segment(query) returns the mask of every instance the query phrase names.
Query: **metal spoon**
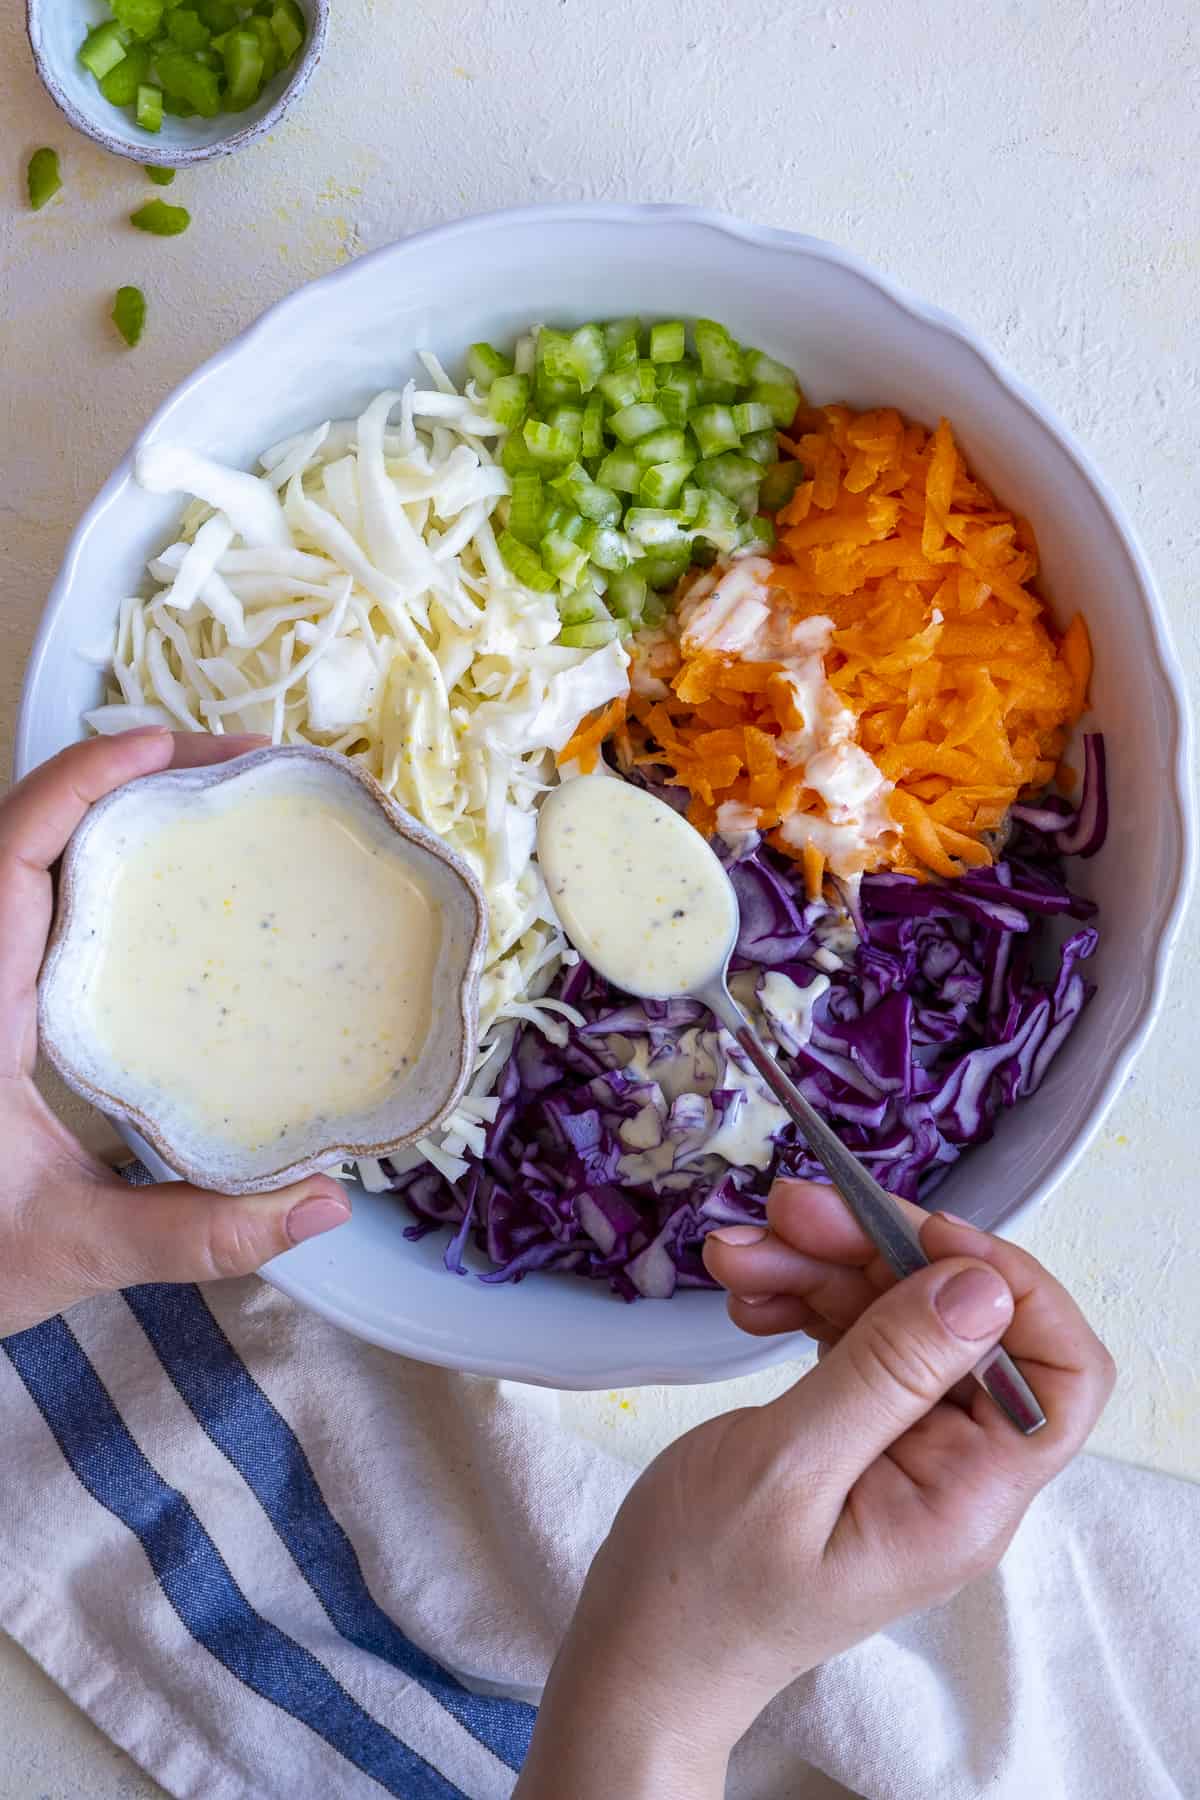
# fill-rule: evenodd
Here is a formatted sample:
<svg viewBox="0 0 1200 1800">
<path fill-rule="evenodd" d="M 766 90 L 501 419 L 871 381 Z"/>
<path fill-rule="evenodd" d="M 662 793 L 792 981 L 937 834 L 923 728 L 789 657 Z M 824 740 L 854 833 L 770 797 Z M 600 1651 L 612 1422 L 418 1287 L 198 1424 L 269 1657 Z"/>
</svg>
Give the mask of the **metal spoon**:
<svg viewBox="0 0 1200 1800">
<path fill-rule="evenodd" d="M 629 943 L 640 927 L 636 903 L 622 915 L 620 883 L 608 907 L 598 905 L 594 882 L 586 894 L 572 888 L 555 835 L 571 807 L 599 780 L 610 792 L 616 784 L 603 777 L 583 777 L 560 785 L 544 801 L 539 821 L 539 858 L 564 931 L 587 962 L 614 985 L 644 1000 L 690 997 L 704 1004 L 736 1041 L 761 1078 L 798 1127 L 853 1216 L 897 1277 L 901 1279 L 930 1264 L 916 1231 L 897 1202 L 843 1143 L 780 1067 L 728 989 L 727 976 L 741 921 L 736 891 L 719 859 L 670 807 L 641 790 L 626 788 L 623 803 L 631 807 L 630 830 L 621 852 L 627 864 L 625 879 L 635 900 L 638 851 L 661 850 L 664 838 L 681 828 L 687 838 L 678 842 L 684 860 L 712 886 L 709 901 L 723 888 L 727 897 L 727 935 L 723 943 L 714 943 L 712 960 L 701 978 L 674 989 L 630 975 Z M 1020 1432 L 1031 1434 L 1047 1423 L 1036 1396 L 1003 1347 L 998 1344 L 974 1367 L 974 1377 Z M 706 861 L 697 862 L 697 848 L 703 849 Z M 651 815 L 651 806 L 668 817 Z"/>
</svg>

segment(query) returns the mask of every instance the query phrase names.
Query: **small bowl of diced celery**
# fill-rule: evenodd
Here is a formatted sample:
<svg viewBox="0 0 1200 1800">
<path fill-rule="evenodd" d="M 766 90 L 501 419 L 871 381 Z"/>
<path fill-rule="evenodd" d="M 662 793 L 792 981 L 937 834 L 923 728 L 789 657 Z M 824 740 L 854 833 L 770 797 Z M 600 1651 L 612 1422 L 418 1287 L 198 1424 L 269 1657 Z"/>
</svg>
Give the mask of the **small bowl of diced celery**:
<svg viewBox="0 0 1200 1800">
<path fill-rule="evenodd" d="M 70 123 L 109 151 L 149 166 L 181 167 L 240 149 L 271 128 L 305 88 L 320 59 L 325 39 L 329 0 L 28 0 L 27 26 L 35 63 L 45 87 Z"/>
</svg>

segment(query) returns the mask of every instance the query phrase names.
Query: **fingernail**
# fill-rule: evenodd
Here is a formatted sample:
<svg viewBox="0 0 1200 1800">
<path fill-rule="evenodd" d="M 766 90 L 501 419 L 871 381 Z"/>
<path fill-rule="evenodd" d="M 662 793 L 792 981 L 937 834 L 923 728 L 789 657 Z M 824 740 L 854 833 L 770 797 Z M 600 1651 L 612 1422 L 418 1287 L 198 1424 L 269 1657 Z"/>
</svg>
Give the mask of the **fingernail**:
<svg viewBox="0 0 1200 1800">
<path fill-rule="evenodd" d="M 149 724 L 129 729 L 120 735 L 128 739 L 144 738 L 154 736 L 163 736 L 170 735 L 168 727 L 158 724 Z"/>
<path fill-rule="evenodd" d="M 732 1295 L 739 1303 L 748 1306 L 757 1306 L 765 1304 L 776 1296 L 760 1294 L 761 1295 Z"/>
<path fill-rule="evenodd" d="M 325 1233 L 345 1223 L 351 1217 L 351 1208 L 346 1200 L 322 1193 L 296 1203 L 287 1215 L 286 1225 L 287 1233 L 293 1244 L 298 1244 Z"/>
<path fill-rule="evenodd" d="M 1012 1313 L 1012 1295 L 1000 1276 L 990 1269 L 975 1267 L 957 1272 L 935 1293 L 934 1302 L 937 1312 L 948 1329 L 961 1340 L 974 1341 L 995 1335 Z"/>
<path fill-rule="evenodd" d="M 962 1232 L 977 1236 L 983 1236 L 987 1235 L 961 1217 L 940 1210 L 931 1215 Z"/>
<path fill-rule="evenodd" d="M 752 1225 L 734 1225 L 716 1229 L 708 1235 L 723 1243 L 736 1246 L 745 1246 L 761 1242 L 768 1234 L 766 1228 Z"/>
</svg>

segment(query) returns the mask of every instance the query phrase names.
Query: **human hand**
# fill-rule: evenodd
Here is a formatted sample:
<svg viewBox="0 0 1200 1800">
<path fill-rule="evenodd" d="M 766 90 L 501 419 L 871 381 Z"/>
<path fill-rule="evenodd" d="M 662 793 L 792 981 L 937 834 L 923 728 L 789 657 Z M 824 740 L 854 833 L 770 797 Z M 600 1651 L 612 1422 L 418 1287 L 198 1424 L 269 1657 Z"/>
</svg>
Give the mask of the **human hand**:
<svg viewBox="0 0 1200 1800">
<path fill-rule="evenodd" d="M 37 1044 L 36 985 L 53 914 L 52 868 L 91 803 L 127 781 L 162 769 L 223 761 L 265 740 L 171 733 L 153 728 L 74 745 L 26 777 L 0 805 L 0 1139 L 6 1155 L 0 1186 L 0 1337 L 30 1326 L 91 1294 L 149 1281 L 182 1282 L 245 1275 L 292 1245 L 344 1222 L 351 1210 L 342 1188 L 324 1176 L 273 1193 L 239 1198 L 211 1195 L 180 1182 L 135 1190 L 87 1152 L 52 1113 L 33 1084 Z"/>
<path fill-rule="evenodd" d="M 722 1793 L 727 1752 L 767 1702 L 796 1677 L 896 1619 L 940 1603 L 998 1562 L 1035 1494 L 1079 1451 L 1112 1390 L 1113 1362 L 1064 1289 L 1027 1253 L 953 1220 L 909 1206 L 932 1266 L 897 1284 L 831 1188 L 804 1182 L 779 1182 L 769 1198 L 769 1232 L 738 1226 L 708 1237 L 704 1261 L 728 1290 L 734 1322 L 759 1335 L 805 1330 L 823 1345 L 820 1363 L 777 1401 L 712 1419 L 671 1445 L 634 1485 L 595 1561 L 549 1684 L 519 1795 L 528 1800 L 569 1792 L 578 1800 L 606 1793 L 683 1800 Z M 1049 1423 L 1025 1439 L 967 1376 L 1001 1335 L 1040 1398 Z"/>
</svg>

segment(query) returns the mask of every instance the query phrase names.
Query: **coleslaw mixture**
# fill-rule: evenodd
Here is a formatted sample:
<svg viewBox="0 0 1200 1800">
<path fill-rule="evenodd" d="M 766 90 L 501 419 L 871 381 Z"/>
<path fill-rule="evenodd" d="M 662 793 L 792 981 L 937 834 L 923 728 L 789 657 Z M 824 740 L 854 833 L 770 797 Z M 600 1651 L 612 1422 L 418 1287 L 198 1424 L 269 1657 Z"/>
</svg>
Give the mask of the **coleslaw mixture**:
<svg viewBox="0 0 1200 1800">
<path fill-rule="evenodd" d="M 759 1218 L 774 1175 L 817 1172 L 800 1138 L 730 1040 L 694 1002 L 628 1002 L 581 964 L 560 930 L 534 858 L 537 804 L 551 783 L 597 768 L 671 798 L 729 861 L 743 912 L 733 985 L 807 1095 L 894 1190 L 922 1199 L 1004 1110 L 1037 1088 L 1092 992 L 1079 969 L 1098 941 L 1090 924 L 1062 941 L 1057 924 L 1095 911 L 1064 885 L 1060 857 L 1098 849 L 1106 826 L 1102 739 L 1088 737 L 1085 790 L 1075 805 L 1064 748 L 1086 705 L 1092 654 L 1082 618 L 1058 637 L 1037 594 L 1034 534 L 966 469 L 946 421 L 931 432 L 890 410 L 810 409 L 789 370 L 712 324 L 616 322 L 524 337 L 511 360 L 489 345 L 472 346 L 463 390 L 424 352 L 427 383 L 380 394 L 357 420 L 330 421 L 269 448 L 254 475 L 165 444 L 141 452 L 136 477 L 150 491 L 191 495 L 177 539 L 148 565 L 154 592 L 121 602 L 106 700 L 87 720 L 99 732 L 146 723 L 319 743 L 362 762 L 391 796 L 459 851 L 481 879 L 491 914 L 475 1081 L 454 1116 L 414 1153 L 359 1168 L 368 1187 L 402 1192 L 421 1231 L 453 1225 L 447 1265 L 458 1272 L 473 1241 L 500 1281 L 551 1268 L 603 1279 L 627 1299 L 706 1283 L 699 1245 L 715 1223 Z"/>
</svg>

